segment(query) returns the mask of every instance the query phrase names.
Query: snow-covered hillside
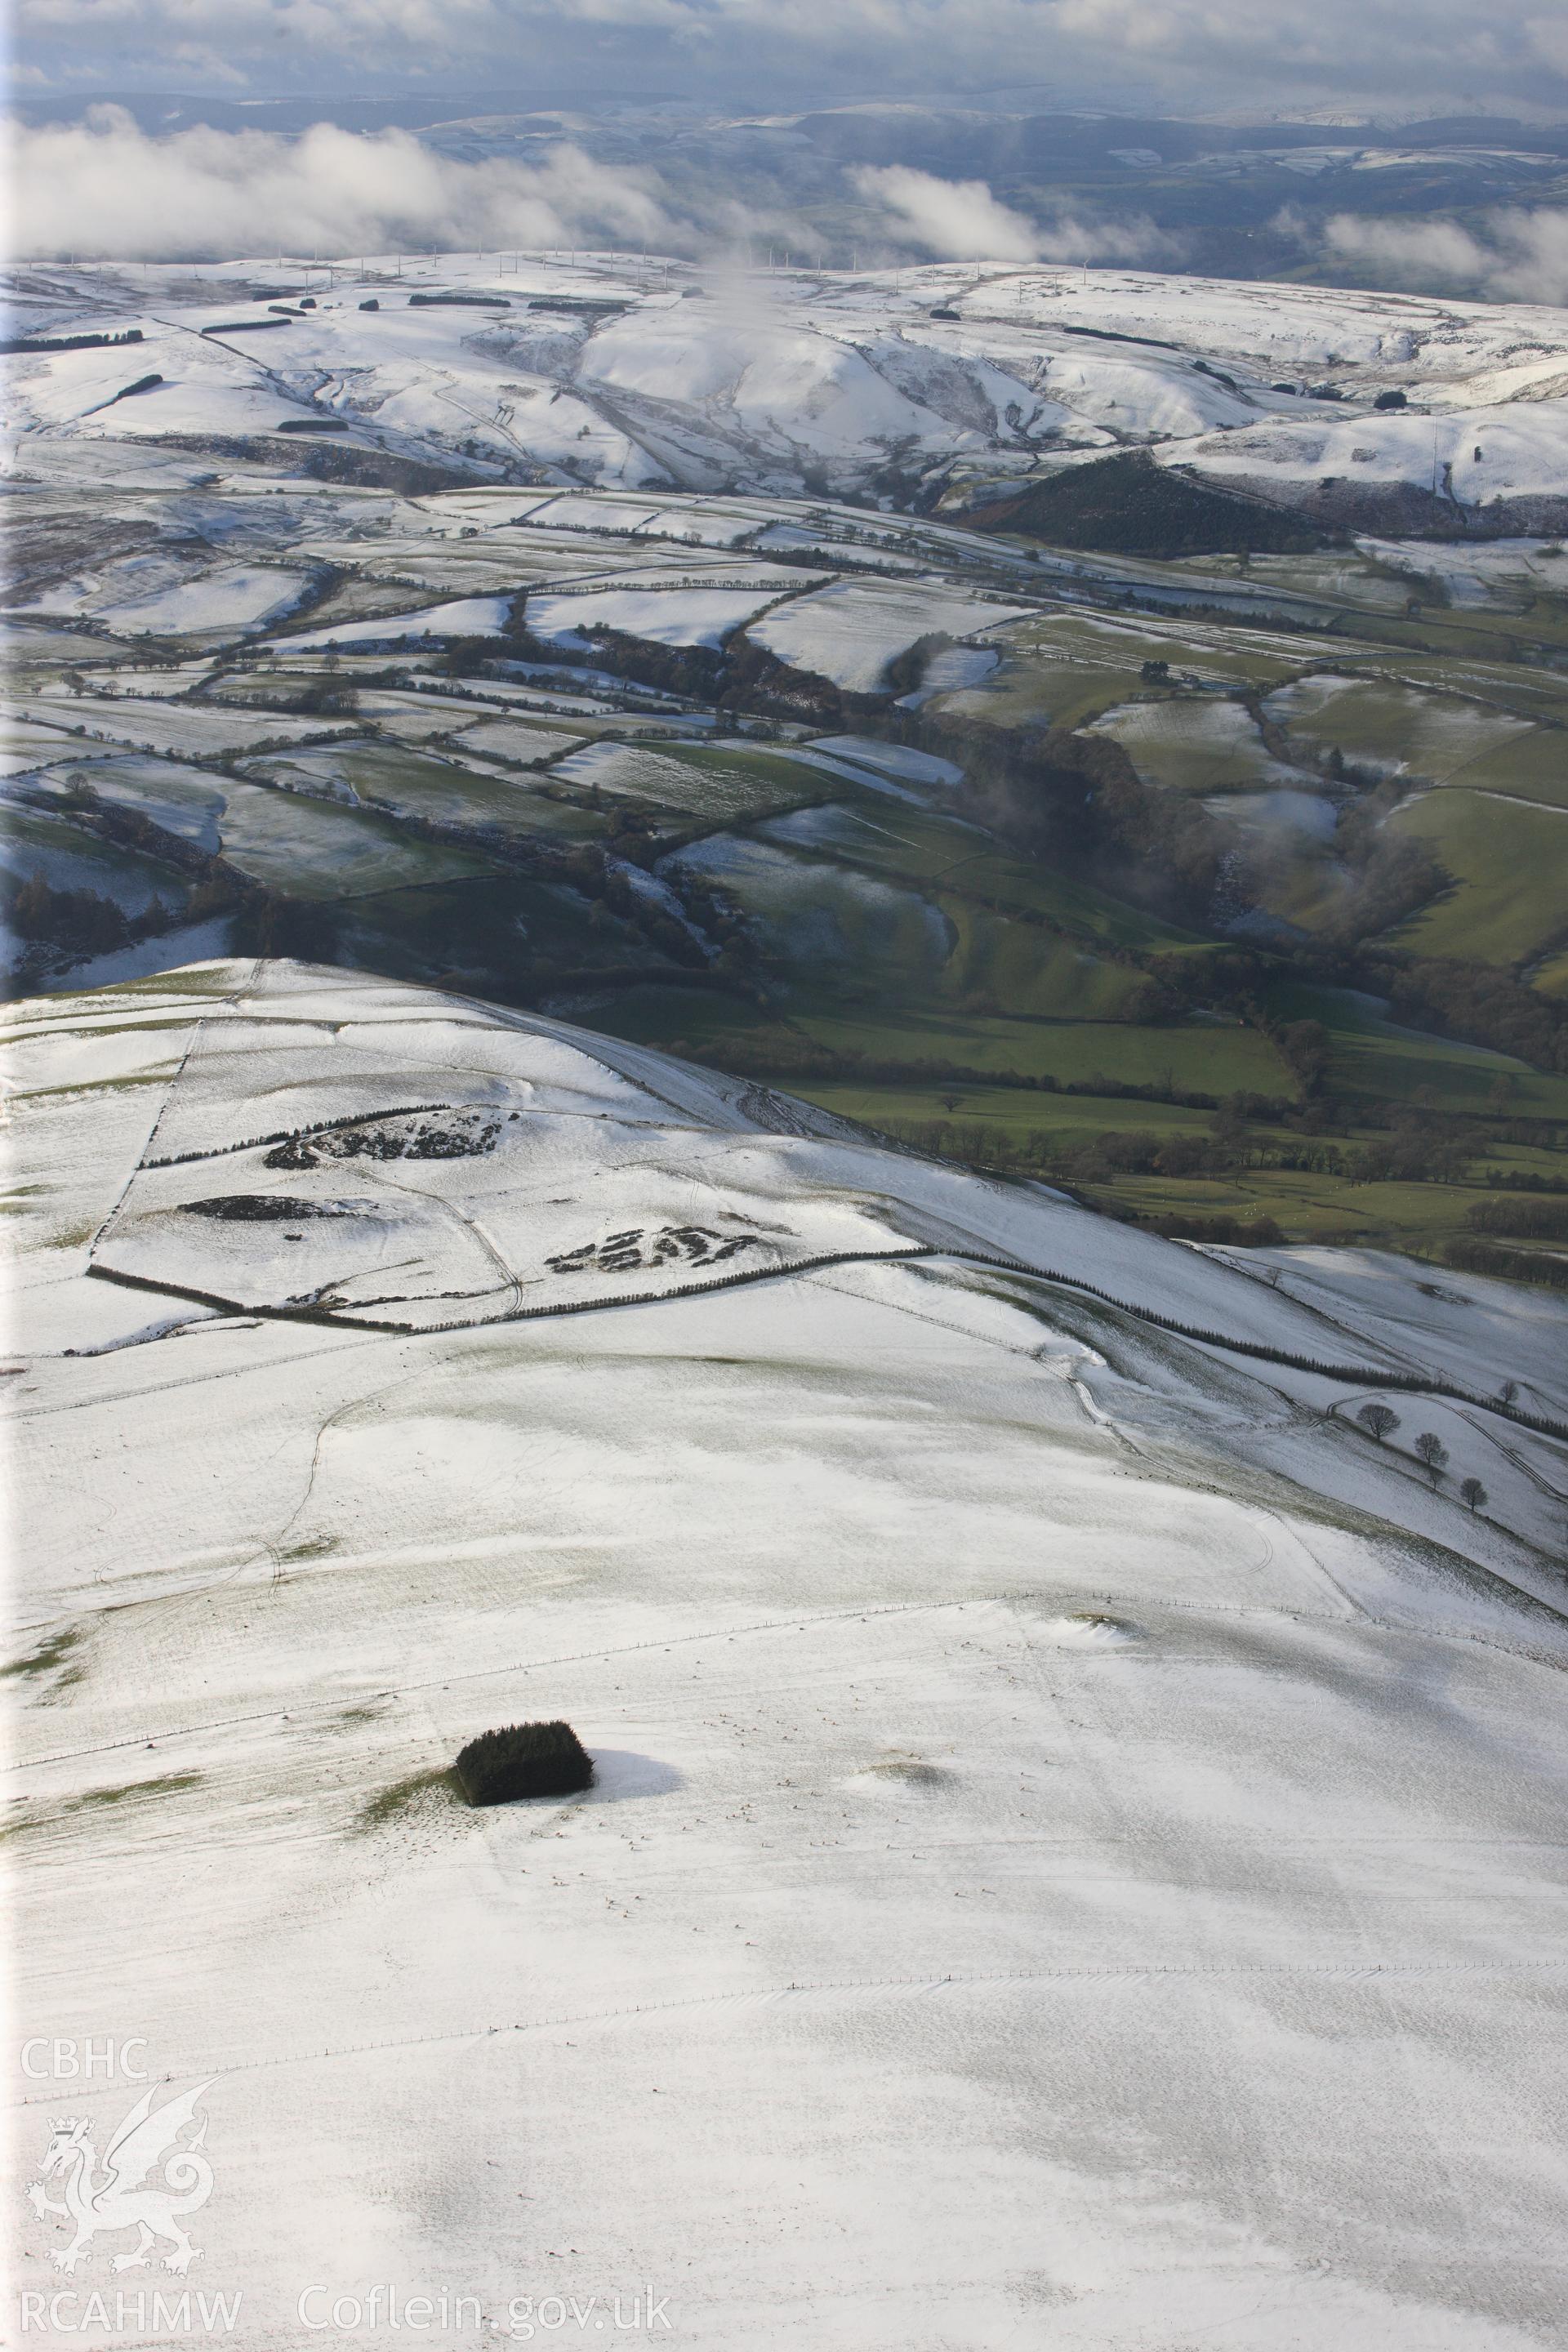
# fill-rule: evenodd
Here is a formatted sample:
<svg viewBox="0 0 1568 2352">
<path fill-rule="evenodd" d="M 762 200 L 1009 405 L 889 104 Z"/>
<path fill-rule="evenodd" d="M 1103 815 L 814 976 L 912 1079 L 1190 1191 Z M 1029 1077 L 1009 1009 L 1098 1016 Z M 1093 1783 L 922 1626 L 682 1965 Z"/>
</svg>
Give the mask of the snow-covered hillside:
<svg viewBox="0 0 1568 2352">
<path fill-rule="evenodd" d="M 11 1010 L 19 1275 L 7 1365 L 19 1514 L 13 1853 L 21 1862 L 16 2037 L 145 2036 L 147 2066 L 204 2094 L 214 2193 L 193 2222 L 200 2288 L 243 2293 L 247 2347 L 300 2343 L 300 2292 L 477 2297 L 442 2345 L 522 2339 L 521 2300 L 663 2297 L 672 2341 L 703 2347 L 1247 2347 L 1247 2352 L 1527 2352 L 1563 2311 L 1549 2105 L 1560 2041 L 1563 1447 L 1528 1423 L 1568 1421 L 1564 1309 L 1544 1295 L 1339 1251 L 1205 1252 L 1105 1222 L 1055 1194 L 919 1159 L 780 1095 L 553 1021 L 338 971 L 230 961 Z M 598 1768 L 583 1797 L 470 1812 L 444 1777 L 459 1744 L 489 1726 L 560 1716 L 576 1725 Z M 131 2095 L 99 2080 L 19 2084 L 14 2146 L 26 2184 L 62 2106 L 112 2128 Z M 59 2225 L 18 2200 L 22 2288 L 114 2288 L 102 2251 L 61 2282 Z M 1435 1484 L 1411 1449 L 1429 1428 L 1449 1450 Z M 1372 1399 L 1399 1416 L 1381 1444 L 1353 1417 Z"/>
<path fill-rule="evenodd" d="M 1551 310 L 1100 270 L 945 265 L 890 273 L 709 272 L 623 257 L 528 255 L 384 260 L 310 271 L 299 265 L 32 269 L 19 279 L 15 313 L 35 333 L 140 331 L 136 345 L 20 355 L 12 402 L 25 474 L 78 480 L 103 440 L 149 448 L 298 436 L 303 448 L 384 453 L 448 464 L 458 455 L 489 478 L 640 488 L 865 491 L 1015 478 L 1128 445 L 1292 506 L 1332 477 L 1348 520 L 1408 529 L 1397 500 L 1419 493 L 1495 527 L 1556 530 L 1568 514 L 1568 314 Z M 1410 404 L 1384 414 L 1373 404 L 1394 394 Z"/>
</svg>

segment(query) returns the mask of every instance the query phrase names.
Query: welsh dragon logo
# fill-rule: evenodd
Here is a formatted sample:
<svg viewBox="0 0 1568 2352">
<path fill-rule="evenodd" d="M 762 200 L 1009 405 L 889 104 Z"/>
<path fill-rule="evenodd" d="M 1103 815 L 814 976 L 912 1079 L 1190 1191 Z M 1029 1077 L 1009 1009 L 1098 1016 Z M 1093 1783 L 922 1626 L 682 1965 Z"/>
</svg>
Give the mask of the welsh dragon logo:
<svg viewBox="0 0 1568 2352">
<path fill-rule="evenodd" d="M 190 2125 L 210 2081 L 153 2109 L 153 2090 L 144 2093 L 113 2133 L 100 2166 L 88 2119 L 58 2118 L 37 2179 L 27 2192 L 39 2217 L 57 2216 L 74 2225 L 74 2239 L 52 2254 L 58 2267 L 71 2273 L 95 2236 L 134 2229 L 140 2232 L 138 2245 L 111 2258 L 116 2273 L 146 2263 L 156 2240 L 169 2242 L 163 2268 L 183 2274 L 198 2254 L 178 2218 L 196 2211 L 209 2198 L 215 2179 L 202 2149 L 207 2121 L 204 2115 L 193 2137 L 182 2147 L 179 2135 Z M 59 2181 L 63 2196 L 51 2197 L 46 2184 Z M 162 2179 L 148 2180 L 161 2165 Z"/>
</svg>

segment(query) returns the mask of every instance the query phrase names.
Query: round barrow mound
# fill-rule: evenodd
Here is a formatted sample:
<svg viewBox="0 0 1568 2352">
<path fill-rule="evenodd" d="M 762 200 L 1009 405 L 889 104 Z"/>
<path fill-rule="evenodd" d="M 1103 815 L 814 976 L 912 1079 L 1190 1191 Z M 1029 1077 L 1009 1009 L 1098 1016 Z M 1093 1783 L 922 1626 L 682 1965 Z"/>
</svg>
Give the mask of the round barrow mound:
<svg viewBox="0 0 1568 2352">
<path fill-rule="evenodd" d="M 518 1725 L 489 1731 L 466 1745 L 456 1759 L 455 1772 L 470 1804 L 477 1806 L 504 1803 L 530 1798 L 560 1796 L 576 1792 L 593 1784 L 595 1765 L 570 1726 L 563 1721 Z"/>
</svg>

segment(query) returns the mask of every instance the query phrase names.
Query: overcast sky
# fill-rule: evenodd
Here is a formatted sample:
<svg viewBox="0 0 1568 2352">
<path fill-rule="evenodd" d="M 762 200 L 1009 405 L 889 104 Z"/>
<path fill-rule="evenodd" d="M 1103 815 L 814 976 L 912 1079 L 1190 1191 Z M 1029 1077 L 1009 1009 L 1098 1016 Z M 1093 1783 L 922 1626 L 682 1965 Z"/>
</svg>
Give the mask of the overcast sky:
<svg viewBox="0 0 1568 2352">
<path fill-rule="evenodd" d="M 333 96 L 447 89 L 500 97 L 568 90 L 679 95 L 750 109 L 887 93 L 993 92 L 1015 104 L 1089 101 L 1181 112 L 1237 106 L 1291 113 L 1312 108 L 1568 109 L 1568 7 L 1563 0 L 15 0 L 13 73 L 18 93 L 203 91 L 232 97 L 320 93 L 326 111 Z"/>
</svg>

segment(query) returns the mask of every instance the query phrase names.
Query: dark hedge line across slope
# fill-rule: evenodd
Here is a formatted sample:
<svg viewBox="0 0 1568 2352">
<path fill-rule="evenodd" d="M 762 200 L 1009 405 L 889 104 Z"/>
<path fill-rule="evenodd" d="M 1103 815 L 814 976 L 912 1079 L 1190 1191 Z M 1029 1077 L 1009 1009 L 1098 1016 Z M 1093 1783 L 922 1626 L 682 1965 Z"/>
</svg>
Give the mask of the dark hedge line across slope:
<svg viewBox="0 0 1568 2352">
<path fill-rule="evenodd" d="M 678 1288 L 651 1289 L 520 1308 L 491 1318 L 457 1318 L 416 1326 L 359 1313 L 345 1315 L 318 1307 L 248 1304 L 244 1312 L 262 1318 L 403 1334 L 416 1329 L 423 1335 L 635 1306 L 666 1304 L 738 1285 L 792 1276 L 842 1265 L 949 1259 L 1079 1291 L 1132 1318 L 1186 1339 L 1360 1388 L 1373 1387 L 1452 1399 L 1568 1443 L 1568 1423 L 1532 1413 L 1498 1397 L 1487 1397 L 1418 1371 L 1336 1363 L 1193 1326 L 1123 1300 L 1080 1277 L 992 1254 L 918 1244 L 881 1251 L 845 1250 L 804 1256 L 785 1265 L 757 1267 L 679 1284 Z M 233 1300 L 187 1286 L 133 1275 L 92 1262 L 87 1272 L 126 1286 L 190 1298 L 233 1311 Z"/>
</svg>

